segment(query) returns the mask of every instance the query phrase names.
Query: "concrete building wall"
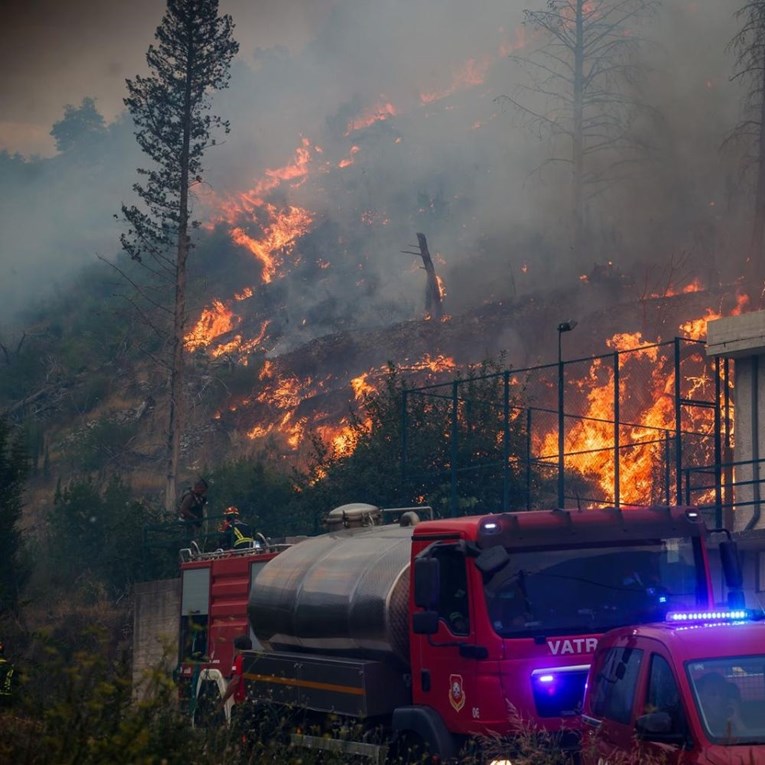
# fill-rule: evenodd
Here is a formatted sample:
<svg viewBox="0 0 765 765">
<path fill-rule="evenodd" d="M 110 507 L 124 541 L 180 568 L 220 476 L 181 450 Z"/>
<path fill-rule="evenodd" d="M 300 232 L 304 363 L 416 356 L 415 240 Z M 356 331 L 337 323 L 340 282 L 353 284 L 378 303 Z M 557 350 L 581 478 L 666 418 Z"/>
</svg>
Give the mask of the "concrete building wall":
<svg viewBox="0 0 765 765">
<path fill-rule="evenodd" d="M 762 511 L 761 500 L 765 485 L 759 484 L 765 477 L 765 464 L 761 466 L 758 461 L 765 458 L 765 310 L 739 316 L 727 317 L 707 323 L 707 356 L 733 359 L 735 385 L 732 394 L 735 410 L 735 437 L 733 462 L 742 463 L 735 467 L 734 487 L 733 531 L 765 528 L 765 515 Z"/>
<path fill-rule="evenodd" d="M 134 592 L 133 677 L 133 692 L 140 696 L 146 684 L 146 676 L 150 670 L 161 667 L 172 673 L 178 662 L 178 640 L 179 618 L 181 606 L 181 579 L 177 578 L 169 580 L 160 580 L 135 584 Z"/>
</svg>

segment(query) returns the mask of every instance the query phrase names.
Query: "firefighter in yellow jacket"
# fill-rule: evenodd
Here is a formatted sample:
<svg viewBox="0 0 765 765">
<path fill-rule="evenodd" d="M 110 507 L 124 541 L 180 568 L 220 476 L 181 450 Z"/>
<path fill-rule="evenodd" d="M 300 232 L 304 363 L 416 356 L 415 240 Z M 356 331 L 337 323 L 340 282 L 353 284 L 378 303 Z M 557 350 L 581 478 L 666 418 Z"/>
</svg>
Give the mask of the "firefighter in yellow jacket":
<svg viewBox="0 0 765 765">
<path fill-rule="evenodd" d="M 224 511 L 224 519 L 220 529 L 221 535 L 220 546 L 224 549 L 241 549 L 253 547 L 254 543 L 253 533 L 249 525 L 240 518 L 238 508 L 231 506 Z"/>
</svg>

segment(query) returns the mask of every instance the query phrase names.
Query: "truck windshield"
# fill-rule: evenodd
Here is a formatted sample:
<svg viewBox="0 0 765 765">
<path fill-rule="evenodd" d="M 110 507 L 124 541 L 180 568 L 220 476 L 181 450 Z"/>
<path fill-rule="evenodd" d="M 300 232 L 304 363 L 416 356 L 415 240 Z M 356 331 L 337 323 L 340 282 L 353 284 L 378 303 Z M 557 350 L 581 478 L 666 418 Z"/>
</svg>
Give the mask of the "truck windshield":
<svg viewBox="0 0 765 765">
<path fill-rule="evenodd" d="M 565 549 L 509 550 L 510 560 L 504 568 L 485 579 L 484 589 L 489 615 L 495 631 L 503 637 L 512 637 L 604 631 L 617 626 L 663 619 L 667 610 L 699 607 L 698 586 L 693 546 L 689 538 L 657 540 L 637 546 L 606 546 Z"/>
<path fill-rule="evenodd" d="M 710 740 L 723 745 L 751 744 L 765 744 L 765 654 L 752 656 L 722 657 L 708 660 L 687 662 L 686 668 L 699 717 Z"/>
</svg>

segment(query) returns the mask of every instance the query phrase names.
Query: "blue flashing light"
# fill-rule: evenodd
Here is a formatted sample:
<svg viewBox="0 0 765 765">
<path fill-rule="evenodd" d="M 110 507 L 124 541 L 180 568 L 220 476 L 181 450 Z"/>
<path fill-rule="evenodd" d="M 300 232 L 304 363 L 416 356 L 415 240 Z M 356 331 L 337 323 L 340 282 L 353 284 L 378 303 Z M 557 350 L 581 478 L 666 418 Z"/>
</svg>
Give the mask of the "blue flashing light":
<svg viewBox="0 0 765 765">
<path fill-rule="evenodd" d="M 682 612 L 669 612 L 666 617 L 667 621 L 672 623 L 687 624 L 702 624 L 744 621 L 751 618 L 750 610 L 744 609 L 724 609 L 722 610 Z"/>
<path fill-rule="evenodd" d="M 547 674 L 545 675 L 541 675 L 536 678 L 538 682 L 543 683 L 549 683 L 554 682 L 555 678 L 555 676 L 551 674 Z"/>
</svg>

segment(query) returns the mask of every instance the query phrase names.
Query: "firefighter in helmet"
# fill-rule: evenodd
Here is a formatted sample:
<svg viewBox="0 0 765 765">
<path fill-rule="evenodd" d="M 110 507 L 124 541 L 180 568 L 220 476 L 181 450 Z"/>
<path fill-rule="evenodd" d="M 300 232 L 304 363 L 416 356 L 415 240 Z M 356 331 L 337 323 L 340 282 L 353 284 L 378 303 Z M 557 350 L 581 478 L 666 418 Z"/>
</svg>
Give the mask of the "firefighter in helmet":
<svg viewBox="0 0 765 765">
<path fill-rule="evenodd" d="M 224 512 L 224 519 L 220 528 L 221 535 L 220 546 L 224 549 L 239 549 L 250 548 L 254 546 L 254 540 L 252 531 L 249 525 L 240 518 L 238 507 L 230 506 Z"/>
</svg>

